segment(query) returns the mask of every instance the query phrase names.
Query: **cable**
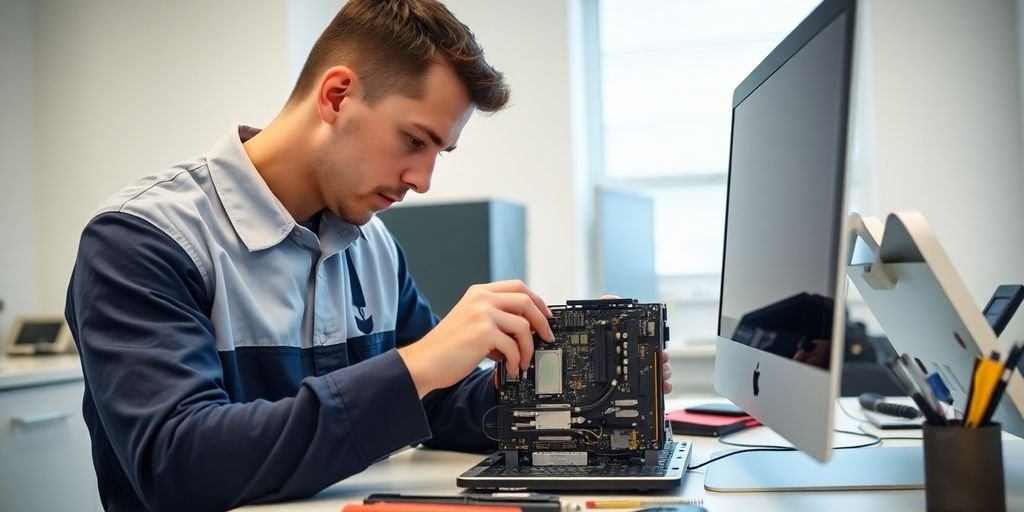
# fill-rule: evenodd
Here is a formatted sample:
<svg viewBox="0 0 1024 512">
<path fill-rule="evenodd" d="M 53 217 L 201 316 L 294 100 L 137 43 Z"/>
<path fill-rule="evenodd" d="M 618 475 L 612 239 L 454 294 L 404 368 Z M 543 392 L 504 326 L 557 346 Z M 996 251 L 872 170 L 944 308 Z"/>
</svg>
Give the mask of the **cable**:
<svg viewBox="0 0 1024 512">
<path fill-rule="evenodd" d="M 618 384 L 618 379 L 611 379 L 611 381 L 608 385 L 608 390 L 599 398 L 593 403 L 589 404 L 589 406 L 581 406 L 573 410 L 574 413 L 582 413 L 586 411 L 592 411 L 601 406 L 601 404 L 608 400 Z"/>
<path fill-rule="evenodd" d="M 839 406 L 843 413 L 850 418 L 856 421 L 861 422 L 866 422 L 869 421 L 865 418 L 860 418 L 853 415 L 847 410 L 843 404 L 841 399 L 837 399 L 836 402 Z"/>
<path fill-rule="evenodd" d="M 792 447 L 776 445 L 760 445 L 740 443 L 728 441 L 722 436 L 718 441 L 722 444 L 743 448 L 710 459 L 702 463 L 687 467 L 687 471 L 692 471 L 698 469 L 711 463 L 737 454 L 744 453 L 766 451 L 797 451 Z M 836 450 L 845 449 L 855 449 L 876 446 L 882 442 L 883 438 L 867 432 L 856 432 L 838 429 L 834 429 L 835 432 L 852 435 L 871 438 L 870 442 L 854 445 L 838 447 L 833 448 Z"/>
<path fill-rule="evenodd" d="M 598 426 L 599 430 L 598 432 L 588 429 L 582 428 L 578 428 L 570 429 L 570 431 L 576 433 L 580 432 L 588 434 L 594 436 L 594 440 L 592 442 L 582 441 L 588 444 L 595 444 L 599 443 L 603 434 L 603 427 Z"/>
<path fill-rule="evenodd" d="M 871 442 L 866 443 L 859 445 L 837 447 L 833 448 L 834 450 L 847 449 L 853 449 L 862 448 L 880 445 L 882 442 L 882 438 L 876 435 L 862 430 L 859 432 L 850 431 L 839 429 L 834 429 L 835 432 L 852 435 L 871 438 Z"/>
<path fill-rule="evenodd" d="M 754 448 L 738 450 L 712 458 L 702 463 L 687 467 L 687 471 L 692 471 L 722 459 L 738 454 L 743 453 L 767 451 L 795 451 L 795 448 L 777 447 L 773 448 L 769 447 L 764 447 L 762 448 Z"/>
</svg>

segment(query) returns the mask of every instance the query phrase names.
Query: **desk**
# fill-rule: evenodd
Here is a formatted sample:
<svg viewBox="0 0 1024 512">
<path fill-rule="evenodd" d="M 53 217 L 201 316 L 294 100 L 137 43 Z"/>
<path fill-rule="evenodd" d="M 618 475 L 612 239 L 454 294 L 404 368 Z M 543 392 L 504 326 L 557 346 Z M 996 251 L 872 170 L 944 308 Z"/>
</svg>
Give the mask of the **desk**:
<svg viewBox="0 0 1024 512">
<path fill-rule="evenodd" d="M 418 448 L 397 454 L 357 475 L 331 486 L 312 498 L 296 502 L 244 507 L 240 510 L 252 512 L 266 510 L 290 512 L 338 512 L 344 504 L 361 502 L 364 497 L 375 492 L 390 492 L 450 494 L 463 492 L 455 484 L 456 477 L 481 459 L 482 455 L 429 450 Z M 686 474 L 682 488 L 673 495 L 703 498 L 708 512 L 750 512 L 846 510 L 899 511 L 925 510 L 924 490 L 906 491 L 794 492 L 790 493 L 719 493 L 705 491 L 703 487 L 704 467 Z M 1004 449 L 1012 444 L 1018 445 L 1014 456 L 1003 459 L 1007 470 L 1006 488 L 1008 510 L 1024 511 L 1024 440 L 1004 433 Z M 676 436 L 694 443 L 690 466 L 707 460 L 713 452 L 731 448 L 710 438 Z M 755 444 L 789 444 L 766 427 L 757 427 L 729 437 L 731 441 Z M 836 428 L 855 430 L 858 423 L 837 409 Z M 885 436 L 920 437 L 920 430 L 887 431 L 883 433 L 869 428 L 870 432 Z M 836 446 L 863 442 L 866 438 L 836 433 Z M 581 494 L 563 494 L 563 503 L 582 505 L 588 496 Z M 669 400 L 667 405 L 670 410 L 707 399 L 692 399 Z M 846 397 L 843 401 L 846 410 L 856 415 L 861 411 L 855 399 Z M 884 446 L 914 445 L 917 441 L 886 441 Z M 643 494 L 652 499 L 670 496 L 665 494 Z M 602 498 L 618 497 L 603 494 Z"/>
</svg>

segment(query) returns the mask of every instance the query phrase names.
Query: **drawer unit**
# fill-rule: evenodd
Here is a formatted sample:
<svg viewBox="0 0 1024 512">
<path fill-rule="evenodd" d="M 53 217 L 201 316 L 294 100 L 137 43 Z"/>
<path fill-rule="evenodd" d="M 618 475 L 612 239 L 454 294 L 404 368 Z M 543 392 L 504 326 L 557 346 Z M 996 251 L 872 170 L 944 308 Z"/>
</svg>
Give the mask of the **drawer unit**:
<svg viewBox="0 0 1024 512">
<path fill-rule="evenodd" d="M 0 476 L 1 509 L 13 511 L 58 510 L 100 510 L 88 431 L 82 417 L 81 408 L 84 383 L 79 379 L 42 383 L 30 386 L 0 389 Z"/>
</svg>

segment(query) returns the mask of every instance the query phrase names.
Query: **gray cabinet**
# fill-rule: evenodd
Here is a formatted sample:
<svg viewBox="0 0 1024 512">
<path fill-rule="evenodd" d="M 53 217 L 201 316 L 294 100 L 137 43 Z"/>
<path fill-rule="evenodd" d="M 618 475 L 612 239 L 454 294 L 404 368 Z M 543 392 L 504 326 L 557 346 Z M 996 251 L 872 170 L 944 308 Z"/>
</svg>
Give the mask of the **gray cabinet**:
<svg viewBox="0 0 1024 512">
<path fill-rule="evenodd" d="M 473 202 L 428 204 L 397 207 L 377 213 L 402 247 L 419 290 L 428 300 L 435 314 L 442 318 L 460 300 L 470 285 L 510 279 L 526 280 L 526 211 L 523 206 L 498 200 Z"/>
<path fill-rule="evenodd" d="M 0 431 L 0 509 L 13 512 L 45 510 L 100 510 L 88 432 L 82 417 L 81 408 L 84 385 L 80 376 L 69 378 L 67 369 L 50 378 L 45 368 L 27 372 L 12 372 L 5 368 L 0 374 Z"/>
</svg>

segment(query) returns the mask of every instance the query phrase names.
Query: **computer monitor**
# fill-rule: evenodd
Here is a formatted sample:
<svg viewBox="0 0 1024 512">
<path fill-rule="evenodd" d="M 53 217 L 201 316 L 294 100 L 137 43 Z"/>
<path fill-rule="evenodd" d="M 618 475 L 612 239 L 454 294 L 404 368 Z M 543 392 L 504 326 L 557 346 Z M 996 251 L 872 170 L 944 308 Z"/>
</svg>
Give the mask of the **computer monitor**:
<svg viewBox="0 0 1024 512">
<path fill-rule="evenodd" d="M 846 287 L 846 162 L 856 3 L 851 0 L 827 0 L 820 5 L 760 63 L 734 91 L 725 237 L 715 372 L 715 389 L 818 461 L 827 461 L 831 456 L 833 415 L 843 352 L 844 316 L 843 299 Z"/>
<path fill-rule="evenodd" d="M 704 487 L 717 491 L 896 489 L 923 489 L 923 457 L 920 445 L 834 451 L 834 414 L 842 363 L 847 274 L 851 276 L 898 351 L 918 357 L 918 363 L 950 379 L 957 403 L 964 404 L 974 357 L 998 348 L 997 341 L 922 217 L 909 214 L 890 216 L 883 236 L 874 236 L 877 254 L 896 285 L 890 290 L 862 284 L 865 267 L 853 247 L 852 233 L 870 231 L 847 214 L 847 169 L 850 163 L 851 96 L 857 38 L 858 0 L 824 0 L 734 91 L 726 222 L 714 388 L 793 444 L 798 451 L 753 452 L 727 457 L 708 466 Z M 1024 432 L 1024 384 L 1018 381 L 995 416 L 1010 433 Z"/>
</svg>

